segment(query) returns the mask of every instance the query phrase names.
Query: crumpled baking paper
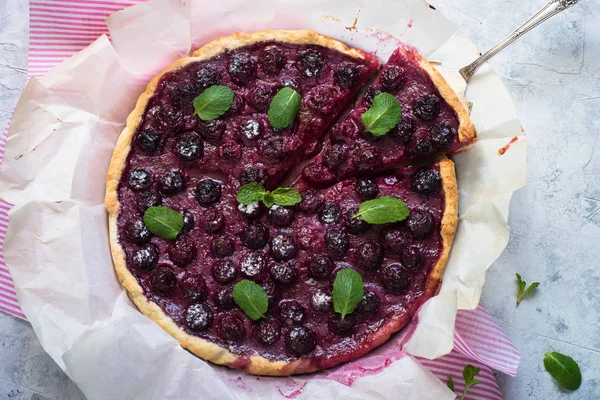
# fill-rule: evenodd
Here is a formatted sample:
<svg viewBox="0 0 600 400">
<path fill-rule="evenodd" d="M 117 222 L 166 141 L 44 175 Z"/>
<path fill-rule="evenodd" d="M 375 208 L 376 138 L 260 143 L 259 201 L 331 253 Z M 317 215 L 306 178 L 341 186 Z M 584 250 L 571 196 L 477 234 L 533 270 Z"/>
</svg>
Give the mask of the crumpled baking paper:
<svg viewBox="0 0 600 400">
<path fill-rule="evenodd" d="M 46 351 L 79 386 L 89 399 L 242 399 L 260 396 L 265 399 L 302 398 L 388 399 L 397 398 L 451 400 L 455 395 L 410 355 L 436 358 L 452 350 L 456 309 L 474 309 L 478 303 L 487 270 L 507 245 L 509 233 L 507 222 L 511 194 L 525 183 L 526 142 L 508 94 L 499 78 L 486 65 L 469 84 L 465 99 L 473 103 L 472 117 L 481 139 L 469 152 L 455 156 L 460 192 L 460 223 L 439 294 L 427 302 L 409 327 L 369 355 L 336 368 L 311 375 L 289 378 L 256 377 L 208 363 L 185 352 L 172 337 L 136 310 L 124 293 L 112 268 L 104 204 L 104 179 L 116 139 L 148 80 L 167 65 L 213 39 L 232 32 L 268 29 L 312 29 L 363 49 L 375 52 L 384 62 L 400 41 L 416 46 L 427 58 L 441 62 L 439 69 L 458 92 L 464 92 L 465 84 L 455 70 L 471 62 L 478 54 L 473 45 L 448 20 L 421 0 L 259 0 L 221 0 L 215 3 L 197 0 L 152 0 L 113 14 L 108 20 L 112 43 L 104 36 L 39 79 L 29 81 L 12 119 L 0 182 L 2 198 L 16 205 L 12 210 L 3 253 L 15 282 L 20 304 Z M 497 152 L 516 135 L 518 139 L 502 156 Z"/>
</svg>

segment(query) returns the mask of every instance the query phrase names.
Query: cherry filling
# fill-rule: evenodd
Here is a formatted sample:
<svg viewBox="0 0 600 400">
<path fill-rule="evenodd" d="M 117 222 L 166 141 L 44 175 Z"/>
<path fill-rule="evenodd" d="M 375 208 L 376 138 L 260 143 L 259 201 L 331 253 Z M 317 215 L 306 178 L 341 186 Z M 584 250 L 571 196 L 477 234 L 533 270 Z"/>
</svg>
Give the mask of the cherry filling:
<svg viewBox="0 0 600 400">
<path fill-rule="evenodd" d="M 370 338 L 385 322 L 396 321 L 396 329 L 405 324 L 424 299 L 426 277 L 439 258 L 442 247 L 440 231 L 444 202 L 438 163 L 425 169 L 405 168 L 387 176 L 344 180 L 327 189 L 311 189 L 302 193 L 302 202 L 292 207 L 269 207 L 256 203 L 242 207 L 235 199 L 240 185 L 257 181 L 273 189 L 343 108 L 379 64 L 370 56 L 360 61 L 323 47 L 269 43 L 262 43 L 226 53 L 208 61 L 196 62 L 164 75 L 146 109 L 136 134 L 118 190 L 119 202 L 118 233 L 129 271 L 135 276 L 148 299 L 158 305 L 183 331 L 221 345 L 242 359 L 258 354 L 271 360 L 287 360 L 308 356 L 319 370 L 357 357 L 371 349 Z M 411 143 L 415 136 L 410 125 L 398 127 L 395 136 L 376 142 L 361 139 L 357 122 L 346 125 L 342 131 L 356 135 L 356 143 L 339 142 L 338 146 L 327 150 L 327 164 L 317 165 L 315 174 L 336 179 L 331 170 L 350 171 L 349 164 L 364 172 L 374 171 L 392 161 L 380 143 Z M 363 277 L 366 293 L 356 310 L 342 320 L 333 310 L 331 291 L 336 272 L 344 268 L 355 268 Z M 360 218 L 352 218 L 362 201 L 389 195 L 403 200 L 411 210 L 410 218 L 398 224 L 370 225 Z M 207 87 L 217 84 L 228 85 L 235 93 L 233 107 L 219 120 L 201 121 L 193 115 L 191 100 Z M 272 96 L 282 86 L 293 86 L 304 98 L 295 124 L 283 130 L 272 130 L 265 112 Z M 428 81 L 400 56 L 397 64 L 388 67 L 375 83 L 377 90 L 396 91 L 404 102 L 403 92 L 417 81 L 417 92 L 428 93 Z M 253 322 L 234 304 L 233 286 L 243 279 L 255 281 L 266 290 L 270 305 L 265 317 Z M 151 234 L 142 222 L 144 210 L 160 204 L 182 213 L 185 225 L 176 240 L 167 240 Z M 428 124 L 446 123 L 425 136 L 436 149 L 447 141 L 456 125 L 446 103 L 440 101 L 438 114 Z M 436 111 L 432 101 L 426 101 L 421 112 L 405 111 L 420 130 L 426 122 L 422 117 Z"/>
</svg>

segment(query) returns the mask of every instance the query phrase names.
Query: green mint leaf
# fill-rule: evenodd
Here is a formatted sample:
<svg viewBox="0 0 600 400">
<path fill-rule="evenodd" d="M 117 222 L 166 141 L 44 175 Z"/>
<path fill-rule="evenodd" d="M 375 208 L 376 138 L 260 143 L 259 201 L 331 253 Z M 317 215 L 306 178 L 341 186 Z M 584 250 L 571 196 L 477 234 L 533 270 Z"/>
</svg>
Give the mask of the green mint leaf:
<svg viewBox="0 0 600 400">
<path fill-rule="evenodd" d="M 268 112 L 268 120 L 273 128 L 282 129 L 287 127 L 292 124 L 299 110 L 301 99 L 301 95 L 293 89 L 288 87 L 284 87 L 278 91 L 278 93 L 272 98 Z"/>
<path fill-rule="evenodd" d="M 579 388 L 581 384 L 582 378 L 579 366 L 575 360 L 569 356 L 564 355 L 556 352 L 547 352 L 543 360 L 544 366 L 547 372 L 564 388 L 568 390 L 575 390 Z"/>
<path fill-rule="evenodd" d="M 149 207 L 145 212 L 143 218 L 144 223 L 150 231 L 153 234 L 162 238 L 167 239 L 174 240 L 181 231 L 184 225 L 184 217 L 178 212 L 163 206 L 156 206 L 154 207 Z"/>
<path fill-rule="evenodd" d="M 205 120 L 213 120 L 218 118 L 224 114 L 231 106 L 233 102 L 234 94 L 232 90 L 229 87 L 220 85 L 213 85 L 204 90 L 202 93 L 193 100 L 193 105 L 195 110 L 194 114 L 199 116 L 200 119 Z"/>
<path fill-rule="evenodd" d="M 334 308 L 334 311 L 341 314 L 342 320 L 347 315 L 353 312 L 361 300 L 364 295 L 364 284 L 361 275 L 353 269 L 341 269 L 337 274 L 333 284 L 332 296 Z"/>
<path fill-rule="evenodd" d="M 518 289 L 516 307 L 518 307 L 520 303 L 524 296 L 525 296 L 529 293 L 537 288 L 540 284 L 539 282 L 535 282 L 530 285 L 530 286 L 526 288 L 526 283 L 517 272 L 516 274 Z"/>
<path fill-rule="evenodd" d="M 362 114 L 361 118 L 366 130 L 375 136 L 383 136 L 396 126 L 400 121 L 402 117 L 402 110 L 399 102 L 394 96 L 388 93 L 381 93 L 374 97 L 371 108 Z"/>
<path fill-rule="evenodd" d="M 475 367 L 469 364 L 464 367 L 463 372 L 463 376 L 465 383 L 465 388 L 459 400 L 463 400 L 467 394 L 467 390 L 471 387 L 481 383 L 480 381 L 474 378 L 480 371 L 480 369 Z"/>
<path fill-rule="evenodd" d="M 402 200 L 388 196 L 384 196 L 376 199 L 366 201 L 360 204 L 358 213 L 353 216 L 354 219 L 360 217 L 370 224 L 381 224 L 397 222 L 404 220 L 409 216 L 410 210 Z"/>
<path fill-rule="evenodd" d="M 451 376 L 449 375 L 447 375 L 447 387 L 453 392 L 455 392 L 454 384 Z"/>
<path fill-rule="evenodd" d="M 263 318 L 268 308 L 268 296 L 264 289 L 259 285 L 252 281 L 246 280 L 242 280 L 234 285 L 233 296 L 235 302 L 250 319 L 257 320 Z"/>
<path fill-rule="evenodd" d="M 302 198 L 300 194 L 297 189 L 293 188 L 276 188 L 272 193 L 273 199 L 275 204 L 282 206 L 292 206 L 300 202 L 301 202 Z"/>
<path fill-rule="evenodd" d="M 262 201 L 266 192 L 264 186 L 260 184 L 255 182 L 251 182 L 240 187 L 237 193 L 236 199 L 240 204 L 248 205 L 255 202 Z"/>
<path fill-rule="evenodd" d="M 264 196 L 262 202 L 263 200 L 264 205 L 268 208 L 272 207 L 275 203 L 273 194 L 271 193 L 273 192 L 266 192 Z"/>
</svg>

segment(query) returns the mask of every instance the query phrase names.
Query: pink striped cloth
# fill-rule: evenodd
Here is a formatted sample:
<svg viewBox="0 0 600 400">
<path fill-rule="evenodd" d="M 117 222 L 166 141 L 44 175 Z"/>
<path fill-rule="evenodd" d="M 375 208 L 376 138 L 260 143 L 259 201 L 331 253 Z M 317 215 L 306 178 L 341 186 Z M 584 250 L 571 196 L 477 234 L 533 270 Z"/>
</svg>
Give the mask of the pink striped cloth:
<svg viewBox="0 0 600 400">
<path fill-rule="evenodd" d="M 145 0 L 30 0 L 30 33 L 28 71 L 30 77 L 41 77 L 51 68 L 93 42 L 101 34 L 109 34 L 104 20 L 112 13 Z M 520 357 L 519 352 L 489 314 L 481 306 L 473 311 L 459 311 L 457 315 L 454 350 L 449 354 L 436 360 L 418 359 L 428 370 L 445 382 L 448 376 L 452 376 L 457 393 L 461 393 L 464 387 L 462 372 L 465 365 L 472 364 L 482 370 L 477 377 L 482 383 L 470 389 L 466 399 L 498 400 L 503 398 L 492 373 L 491 368 L 512 376 L 516 374 Z M 26 318 L 19 306 L 13 282 L 0 251 L 0 310 L 20 318 Z M 7 213 L 11 205 L 0 200 L 0 245 L 3 243 L 8 223 Z M 7 128 L 0 139 L 0 160 L 4 156 Z"/>
</svg>

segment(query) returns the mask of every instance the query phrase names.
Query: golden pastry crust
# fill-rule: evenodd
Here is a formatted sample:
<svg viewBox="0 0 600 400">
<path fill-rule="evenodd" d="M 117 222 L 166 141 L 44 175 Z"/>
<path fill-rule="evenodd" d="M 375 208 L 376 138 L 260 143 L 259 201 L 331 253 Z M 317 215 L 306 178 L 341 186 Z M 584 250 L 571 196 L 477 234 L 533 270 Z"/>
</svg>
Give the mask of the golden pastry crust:
<svg viewBox="0 0 600 400">
<path fill-rule="evenodd" d="M 130 273 L 126 265 L 125 255 L 118 238 L 117 220 L 120 206 L 117 194 L 117 190 L 131 147 L 131 142 L 150 98 L 154 93 L 160 80 L 165 73 L 182 68 L 189 63 L 209 59 L 225 51 L 260 42 L 273 40 L 286 43 L 319 45 L 333 49 L 355 58 L 364 59 L 368 54 L 358 49 L 353 49 L 338 41 L 309 30 L 286 31 L 268 30 L 249 34 L 237 33 L 223 37 L 200 48 L 192 56 L 179 59 L 152 79 L 144 92 L 139 98 L 134 109 L 127 118 L 126 125 L 117 142 L 110 164 L 106 179 L 107 188 L 105 198 L 105 205 L 109 214 L 109 225 L 111 252 L 115 270 L 119 280 L 131 299 L 143 314 L 150 318 L 181 343 L 183 347 L 202 358 L 217 364 L 243 366 L 250 374 L 279 376 L 312 372 L 320 368 L 307 358 L 290 361 L 272 361 L 257 355 L 247 360 L 243 360 L 217 344 L 188 334 L 175 324 L 156 303 L 148 301 L 135 277 Z"/>
</svg>

